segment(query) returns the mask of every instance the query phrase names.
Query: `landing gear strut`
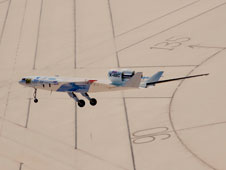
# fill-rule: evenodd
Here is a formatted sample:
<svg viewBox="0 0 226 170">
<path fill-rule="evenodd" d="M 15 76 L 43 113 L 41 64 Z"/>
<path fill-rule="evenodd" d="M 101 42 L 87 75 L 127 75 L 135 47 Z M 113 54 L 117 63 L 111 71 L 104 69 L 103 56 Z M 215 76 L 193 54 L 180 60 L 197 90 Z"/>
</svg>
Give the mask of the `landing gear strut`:
<svg viewBox="0 0 226 170">
<path fill-rule="evenodd" d="M 33 94 L 34 99 L 34 103 L 37 103 L 38 102 L 37 95 L 37 89 L 35 87 L 35 90 Z"/>
<path fill-rule="evenodd" d="M 85 101 L 81 99 L 77 99 L 79 98 L 75 95 L 76 94 L 72 92 L 68 92 L 68 95 L 72 98 L 77 102 L 79 107 L 84 107 L 85 105 Z M 83 96 L 89 100 L 90 101 L 90 105 L 95 106 L 97 104 L 97 100 L 94 98 L 90 98 L 88 94 L 86 93 L 81 93 L 82 95 Z"/>
<path fill-rule="evenodd" d="M 97 104 L 97 100 L 94 98 L 90 98 L 88 94 L 89 93 L 81 93 L 82 95 L 90 101 L 90 105 L 95 106 Z"/>
<path fill-rule="evenodd" d="M 68 92 L 68 95 L 74 99 L 78 104 L 79 107 L 84 107 L 85 105 L 85 101 L 81 99 L 79 100 L 77 96 L 72 92 Z"/>
</svg>

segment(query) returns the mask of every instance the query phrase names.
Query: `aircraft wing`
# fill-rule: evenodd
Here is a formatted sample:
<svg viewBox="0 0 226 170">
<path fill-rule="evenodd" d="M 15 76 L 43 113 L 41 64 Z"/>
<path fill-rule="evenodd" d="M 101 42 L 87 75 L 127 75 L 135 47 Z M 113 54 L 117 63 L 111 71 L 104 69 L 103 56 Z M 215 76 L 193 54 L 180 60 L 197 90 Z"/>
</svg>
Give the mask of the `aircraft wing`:
<svg viewBox="0 0 226 170">
<path fill-rule="evenodd" d="M 183 77 L 170 79 L 157 81 L 150 82 L 145 85 L 149 86 L 157 84 L 162 83 L 163 83 L 167 82 L 180 80 L 192 78 L 197 77 L 210 75 L 208 73 L 206 74 L 202 74 L 190 76 Z"/>
</svg>

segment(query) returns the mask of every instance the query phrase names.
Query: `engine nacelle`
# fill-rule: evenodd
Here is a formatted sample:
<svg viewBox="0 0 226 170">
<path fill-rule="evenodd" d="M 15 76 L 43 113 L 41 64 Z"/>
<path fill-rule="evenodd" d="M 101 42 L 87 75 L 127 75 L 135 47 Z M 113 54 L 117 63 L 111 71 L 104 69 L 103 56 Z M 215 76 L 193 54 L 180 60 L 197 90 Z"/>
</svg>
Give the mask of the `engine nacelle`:
<svg viewBox="0 0 226 170">
<path fill-rule="evenodd" d="M 136 71 L 124 69 L 122 70 L 111 70 L 108 72 L 108 76 L 110 80 L 113 83 L 111 84 L 120 85 L 124 83 L 130 79 L 130 78 L 134 76 L 135 72 Z"/>
</svg>

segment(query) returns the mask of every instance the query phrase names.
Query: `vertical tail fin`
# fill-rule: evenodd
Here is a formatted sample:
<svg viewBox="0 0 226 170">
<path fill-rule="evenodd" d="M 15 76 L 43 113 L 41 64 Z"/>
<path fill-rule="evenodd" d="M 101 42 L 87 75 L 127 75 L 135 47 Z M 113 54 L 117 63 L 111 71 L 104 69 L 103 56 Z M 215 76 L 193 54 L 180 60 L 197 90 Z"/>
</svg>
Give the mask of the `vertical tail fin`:
<svg viewBox="0 0 226 170">
<path fill-rule="evenodd" d="M 162 76 L 164 72 L 162 71 L 160 71 L 158 72 L 151 77 L 147 80 L 145 82 L 147 88 L 147 83 L 155 82 L 159 81 L 159 80 Z"/>
<path fill-rule="evenodd" d="M 140 85 L 142 74 L 142 72 L 137 72 L 132 78 L 125 83 L 124 87 L 129 87 L 138 88 Z"/>
</svg>

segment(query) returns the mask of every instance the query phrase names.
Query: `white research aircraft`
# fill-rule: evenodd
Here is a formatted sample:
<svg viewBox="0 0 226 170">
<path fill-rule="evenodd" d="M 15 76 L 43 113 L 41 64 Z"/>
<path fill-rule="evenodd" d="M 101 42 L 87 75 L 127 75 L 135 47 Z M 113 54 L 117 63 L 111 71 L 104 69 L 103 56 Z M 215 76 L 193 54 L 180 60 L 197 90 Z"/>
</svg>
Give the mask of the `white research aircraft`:
<svg viewBox="0 0 226 170">
<path fill-rule="evenodd" d="M 91 105 L 94 106 L 97 104 L 97 99 L 89 97 L 88 93 L 113 91 L 117 91 L 133 89 L 142 88 L 147 88 L 156 84 L 185 79 L 209 75 L 207 74 L 202 74 L 170 79 L 164 80 L 160 80 L 161 76 L 162 78 L 163 71 L 160 71 L 150 77 L 144 77 L 141 72 L 137 72 L 130 70 L 125 69 L 121 70 L 109 70 L 108 75 L 109 81 L 103 81 L 91 79 L 71 78 L 56 77 L 38 76 L 30 76 L 22 78 L 19 82 L 20 84 L 25 86 L 34 88 L 34 102 L 36 103 L 38 102 L 37 95 L 37 89 L 60 92 L 67 92 L 69 96 L 75 100 L 78 104 L 78 106 L 83 107 L 85 106 L 85 101 L 77 97 L 75 93 L 79 93 L 83 96 L 88 99 Z"/>
</svg>

